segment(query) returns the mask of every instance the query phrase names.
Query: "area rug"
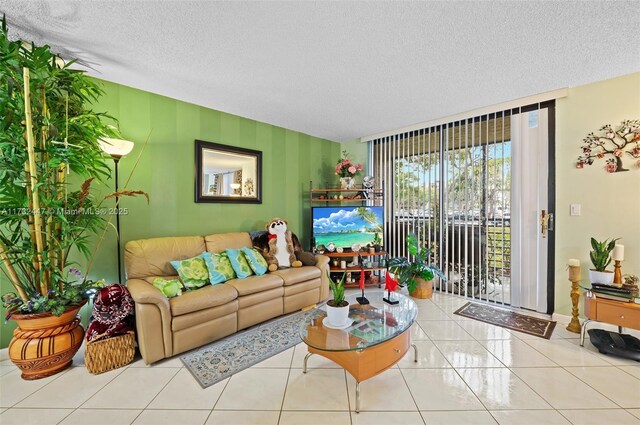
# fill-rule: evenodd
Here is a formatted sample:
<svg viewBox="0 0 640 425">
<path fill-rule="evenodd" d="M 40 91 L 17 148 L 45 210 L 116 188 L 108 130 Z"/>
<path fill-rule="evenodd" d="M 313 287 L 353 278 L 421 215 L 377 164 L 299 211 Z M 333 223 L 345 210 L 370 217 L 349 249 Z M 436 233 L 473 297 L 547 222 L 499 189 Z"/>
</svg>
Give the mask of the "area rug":
<svg viewBox="0 0 640 425">
<path fill-rule="evenodd" d="M 483 304 L 473 303 L 469 302 L 453 313 L 455 314 L 513 330 L 525 333 L 547 339 L 551 337 L 557 322 L 533 317 L 507 310 Z"/>
<path fill-rule="evenodd" d="M 240 332 L 192 351 L 179 357 L 186 367 L 204 389 L 228 377 L 260 362 L 300 343 L 299 326 L 305 321 L 309 321 L 324 314 L 315 308 L 310 310 L 298 312 L 271 321 Z"/>
</svg>

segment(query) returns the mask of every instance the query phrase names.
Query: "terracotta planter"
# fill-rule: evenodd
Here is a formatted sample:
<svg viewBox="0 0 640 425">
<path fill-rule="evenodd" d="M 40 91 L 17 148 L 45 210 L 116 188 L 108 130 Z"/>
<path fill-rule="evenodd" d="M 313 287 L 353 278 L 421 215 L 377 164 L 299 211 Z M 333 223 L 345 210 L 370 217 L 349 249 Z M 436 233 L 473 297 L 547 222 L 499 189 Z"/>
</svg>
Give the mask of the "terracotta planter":
<svg viewBox="0 0 640 425">
<path fill-rule="evenodd" d="M 14 314 L 11 318 L 17 322 L 18 328 L 14 330 L 14 335 L 8 347 L 9 358 L 22 372 L 22 378 L 28 380 L 38 379 L 53 375 L 69 367 L 74 356 L 82 344 L 84 332 L 77 314 L 86 301 L 81 304 L 69 307 L 61 316 L 57 317 L 49 313 L 21 314 Z"/>
<path fill-rule="evenodd" d="M 410 292 L 410 295 L 415 298 L 426 299 L 431 299 L 433 292 L 433 281 L 431 280 L 427 281 L 421 278 L 416 278 L 417 284 L 416 289 L 412 292 Z"/>
</svg>

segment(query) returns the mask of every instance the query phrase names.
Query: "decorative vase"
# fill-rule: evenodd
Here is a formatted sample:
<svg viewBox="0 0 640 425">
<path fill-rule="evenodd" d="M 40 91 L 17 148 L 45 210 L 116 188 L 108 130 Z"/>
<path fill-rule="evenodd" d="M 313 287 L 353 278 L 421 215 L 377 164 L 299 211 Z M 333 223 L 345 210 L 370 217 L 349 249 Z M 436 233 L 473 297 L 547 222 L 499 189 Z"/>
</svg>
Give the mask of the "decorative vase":
<svg viewBox="0 0 640 425">
<path fill-rule="evenodd" d="M 606 270 L 602 272 L 591 269 L 589 271 L 589 278 L 591 283 L 605 284 L 612 285 L 614 278 L 614 273 L 610 271 L 606 271 Z"/>
<path fill-rule="evenodd" d="M 349 311 L 349 305 L 347 301 L 343 302 L 343 305 L 337 307 L 330 305 L 334 301 L 330 300 L 326 306 L 327 314 L 329 325 L 336 327 L 342 327 L 347 323 Z"/>
<path fill-rule="evenodd" d="M 13 337 L 9 344 L 8 351 L 10 359 L 22 372 L 21 377 L 26 380 L 33 380 L 51 376 L 65 369 L 71 365 L 72 359 L 82 344 L 84 335 L 84 330 L 80 323 L 80 319 L 77 314 L 86 301 L 81 304 L 68 307 L 61 316 L 55 316 L 51 313 L 15 314 L 10 317 L 17 322 L 18 326 L 14 331 Z"/>
<path fill-rule="evenodd" d="M 342 189 L 347 189 L 349 190 L 354 188 L 355 186 L 355 178 L 353 177 L 341 177 L 340 180 Z"/>
<path fill-rule="evenodd" d="M 415 278 L 417 285 L 414 291 L 410 292 L 410 296 L 415 298 L 424 299 L 431 299 L 433 292 L 433 280 L 425 280 L 421 278 Z"/>
</svg>

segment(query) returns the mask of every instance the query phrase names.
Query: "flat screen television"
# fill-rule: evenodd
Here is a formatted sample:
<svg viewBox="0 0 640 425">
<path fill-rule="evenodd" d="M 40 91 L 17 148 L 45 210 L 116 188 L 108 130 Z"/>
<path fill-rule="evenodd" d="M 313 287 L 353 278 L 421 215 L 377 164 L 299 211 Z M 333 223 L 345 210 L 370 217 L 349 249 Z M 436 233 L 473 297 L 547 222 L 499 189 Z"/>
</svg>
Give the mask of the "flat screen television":
<svg viewBox="0 0 640 425">
<path fill-rule="evenodd" d="M 384 223 L 383 206 L 351 206 L 347 207 L 312 207 L 312 234 L 314 246 L 322 245 L 326 246 L 332 242 L 338 247 L 349 248 L 355 244 L 359 244 L 364 248 L 368 243 L 372 243 L 376 232 L 382 241 Z"/>
</svg>

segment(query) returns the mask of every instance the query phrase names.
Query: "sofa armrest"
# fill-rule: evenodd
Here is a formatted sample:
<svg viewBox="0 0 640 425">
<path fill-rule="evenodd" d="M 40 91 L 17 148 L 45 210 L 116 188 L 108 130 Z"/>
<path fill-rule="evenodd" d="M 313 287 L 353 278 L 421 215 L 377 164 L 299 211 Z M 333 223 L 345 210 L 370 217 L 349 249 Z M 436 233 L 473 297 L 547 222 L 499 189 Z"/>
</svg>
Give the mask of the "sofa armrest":
<svg viewBox="0 0 640 425">
<path fill-rule="evenodd" d="M 328 275 L 330 268 L 329 267 L 330 257 L 322 255 L 317 255 L 316 258 L 317 261 L 315 266 L 318 267 L 321 271 L 320 301 L 319 299 L 319 303 L 325 301 L 329 296 L 329 284 Z"/>
<path fill-rule="evenodd" d="M 168 299 L 155 287 L 141 279 L 129 279 L 126 285 L 135 303 L 137 336 L 139 349 L 146 364 L 150 364 L 164 358 L 169 357 L 173 355 L 171 325 L 172 317 Z"/>
</svg>

